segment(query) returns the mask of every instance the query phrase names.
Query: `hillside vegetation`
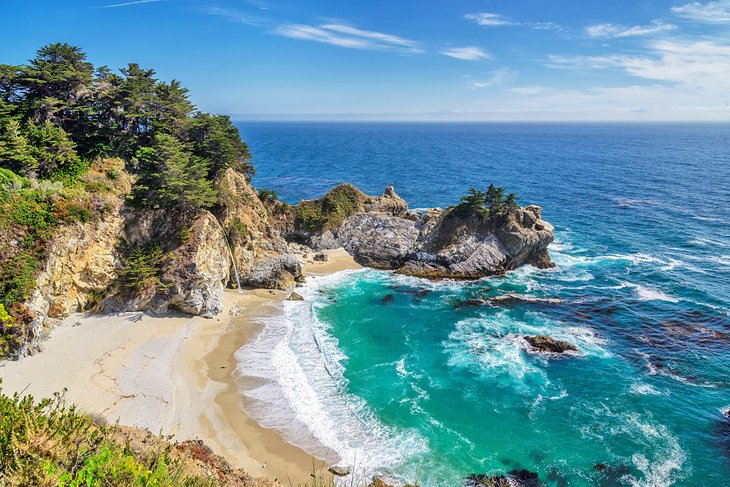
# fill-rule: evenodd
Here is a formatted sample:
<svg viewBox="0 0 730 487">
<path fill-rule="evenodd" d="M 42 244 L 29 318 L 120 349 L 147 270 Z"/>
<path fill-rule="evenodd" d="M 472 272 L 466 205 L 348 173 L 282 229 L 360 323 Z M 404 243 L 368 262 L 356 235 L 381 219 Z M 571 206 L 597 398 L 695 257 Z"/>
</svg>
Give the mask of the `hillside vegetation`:
<svg viewBox="0 0 730 487">
<path fill-rule="evenodd" d="M 48 244 L 60 225 L 92 221 L 114 209 L 111 201 L 124 194 L 130 206 L 140 208 L 174 208 L 183 212 L 216 205 L 218 190 L 214 181 L 221 172 L 231 168 L 250 178 L 253 173 L 249 150 L 228 117 L 198 112 L 189 99 L 188 90 L 175 80 L 168 82 L 157 80 L 154 70 L 131 63 L 115 72 L 107 66 L 94 67 L 80 48 L 61 43 L 42 46 L 27 64 L 19 66 L 0 64 L 0 238 L 0 356 L 7 354 L 28 338 L 28 324 L 35 318 L 25 305 L 35 286 L 35 279 L 44 264 Z"/>
</svg>

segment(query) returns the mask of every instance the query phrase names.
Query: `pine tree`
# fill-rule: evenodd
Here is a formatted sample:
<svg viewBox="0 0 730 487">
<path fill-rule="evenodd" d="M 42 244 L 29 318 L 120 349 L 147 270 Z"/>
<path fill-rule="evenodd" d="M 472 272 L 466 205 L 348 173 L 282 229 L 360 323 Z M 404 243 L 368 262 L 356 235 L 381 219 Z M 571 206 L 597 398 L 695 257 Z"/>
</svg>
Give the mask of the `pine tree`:
<svg viewBox="0 0 730 487">
<path fill-rule="evenodd" d="M 0 127 L 0 167 L 5 167 L 19 174 L 29 176 L 35 176 L 38 168 L 38 162 L 32 152 L 33 149 L 28 140 L 21 130 L 20 124 L 17 120 L 11 119 L 6 123 L 5 127 Z"/>
</svg>

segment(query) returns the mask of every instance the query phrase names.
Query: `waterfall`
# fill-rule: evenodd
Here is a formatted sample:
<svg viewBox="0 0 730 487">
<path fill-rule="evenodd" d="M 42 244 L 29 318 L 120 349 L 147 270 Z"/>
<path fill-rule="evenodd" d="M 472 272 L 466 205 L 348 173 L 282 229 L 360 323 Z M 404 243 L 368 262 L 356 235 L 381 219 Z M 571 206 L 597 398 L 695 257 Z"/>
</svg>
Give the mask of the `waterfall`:
<svg viewBox="0 0 730 487">
<path fill-rule="evenodd" d="M 214 218 L 217 223 L 218 223 L 222 233 L 228 252 L 232 266 L 233 267 L 236 280 L 237 288 L 240 292 L 241 287 L 239 275 L 233 252 L 229 241 L 227 237 L 226 232 L 222 225 L 217 218 Z"/>
</svg>

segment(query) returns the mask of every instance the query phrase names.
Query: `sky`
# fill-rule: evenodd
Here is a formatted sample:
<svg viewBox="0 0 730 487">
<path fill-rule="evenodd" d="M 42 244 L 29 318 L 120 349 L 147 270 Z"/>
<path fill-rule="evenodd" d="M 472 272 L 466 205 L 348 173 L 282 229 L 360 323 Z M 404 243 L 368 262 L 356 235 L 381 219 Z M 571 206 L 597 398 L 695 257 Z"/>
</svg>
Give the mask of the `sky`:
<svg viewBox="0 0 730 487">
<path fill-rule="evenodd" d="M 24 64 L 42 44 L 64 41 L 82 47 L 93 63 L 119 69 L 131 61 L 156 70 L 161 80 L 177 79 L 190 89 L 193 102 L 203 111 L 227 114 L 238 120 L 527 120 L 730 121 L 730 0 L 702 1 L 675 0 L 129 0 L 0 0 L 4 19 L 0 31 L 0 63 Z"/>
</svg>

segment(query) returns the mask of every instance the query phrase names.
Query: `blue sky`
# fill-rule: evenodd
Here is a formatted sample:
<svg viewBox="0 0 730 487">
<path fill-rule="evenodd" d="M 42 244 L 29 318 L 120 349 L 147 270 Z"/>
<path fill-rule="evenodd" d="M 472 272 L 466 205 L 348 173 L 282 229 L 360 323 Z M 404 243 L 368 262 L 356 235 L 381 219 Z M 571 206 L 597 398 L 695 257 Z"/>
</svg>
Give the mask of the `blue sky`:
<svg viewBox="0 0 730 487">
<path fill-rule="evenodd" d="M 0 31 L 0 63 L 25 63 L 42 44 L 61 41 L 81 46 L 95 64 L 118 68 L 131 61 L 156 69 L 161 79 L 178 79 L 191 89 L 192 99 L 200 109 L 248 119 L 505 120 L 730 120 L 730 0 L 705 1 L 551 0 L 198 0 L 22 0 L 3 0 L 4 30 Z"/>
</svg>

